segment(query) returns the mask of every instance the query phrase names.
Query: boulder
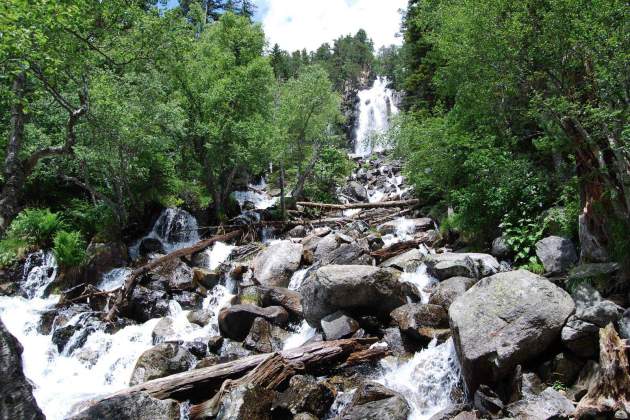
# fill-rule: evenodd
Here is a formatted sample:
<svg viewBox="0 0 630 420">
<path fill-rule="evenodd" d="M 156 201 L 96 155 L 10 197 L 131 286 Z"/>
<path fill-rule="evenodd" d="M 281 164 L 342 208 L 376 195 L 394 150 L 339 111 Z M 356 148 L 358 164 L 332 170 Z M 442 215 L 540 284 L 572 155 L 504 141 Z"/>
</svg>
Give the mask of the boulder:
<svg viewBox="0 0 630 420">
<path fill-rule="evenodd" d="M 168 316 L 159 320 L 155 326 L 152 332 L 152 341 L 154 345 L 159 344 L 163 342 L 176 335 L 173 317 Z"/>
<path fill-rule="evenodd" d="M 447 311 L 454 300 L 458 297 L 462 295 L 476 283 L 475 279 L 464 277 L 452 277 L 441 282 L 435 287 L 430 296 L 428 303 L 442 306 Z"/>
<path fill-rule="evenodd" d="M 458 276 L 474 278 L 481 278 L 493 275 L 500 271 L 500 264 L 494 257 L 488 254 L 476 253 L 456 253 L 446 252 L 448 253 L 436 254 L 427 256 L 425 260 L 429 273 L 440 280 Z"/>
<path fill-rule="evenodd" d="M 276 325 L 284 326 L 288 321 L 288 312 L 283 308 L 278 306 L 274 306 L 263 308 L 250 304 L 242 304 L 240 305 L 235 305 L 222 309 L 219 314 L 218 321 L 219 329 L 222 336 L 238 341 L 242 341 L 246 338 L 255 319 L 260 317 Z"/>
<path fill-rule="evenodd" d="M 203 327 L 209 324 L 212 320 L 215 314 L 209 310 L 203 309 L 194 310 L 190 311 L 187 315 L 187 319 L 190 323 L 198 325 Z"/>
<path fill-rule="evenodd" d="M 100 243 L 91 242 L 87 249 L 88 259 L 86 267 L 86 277 L 89 279 L 100 279 L 102 275 L 110 271 L 115 268 L 127 266 L 128 261 L 128 251 L 126 245 L 120 242 Z"/>
<path fill-rule="evenodd" d="M 546 279 L 524 270 L 518 270 L 498 274 L 481 280 L 452 303 L 449 309 L 450 324 L 458 356 L 462 369 L 462 373 L 470 393 L 474 392 L 480 384 L 493 384 L 509 375 L 515 367 L 545 352 L 548 346 L 558 339 L 563 326 L 576 307 L 570 295 Z"/>
<path fill-rule="evenodd" d="M 626 309 L 622 316 L 619 320 L 618 323 L 618 329 L 620 337 L 627 340 L 630 339 L 630 308 Z"/>
<path fill-rule="evenodd" d="M 224 339 L 222 336 L 218 335 L 219 336 L 214 336 L 209 338 L 207 343 L 208 349 L 210 352 L 214 353 L 218 353 L 223 345 Z"/>
<path fill-rule="evenodd" d="M 332 265 L 319 268 L 300 288 L 305 319 L 312 327 L 318 327 L 321 319 L 327 315 L 342 309 L 354 317 L 366 314 L 387 318 L 392 310 L 406 303 L 406 296 L 412 292 L 409 285 L 399 281 L 400 274 L 397 270 L 379 268 L 371 266 L 353 265 Z"/>
<path fill-rule="evenodd" d="M 304 238 L 306 235 L 306 228 L 302 225 L 298 225 L 293 228 L 287 232 L 288 236 L 292 238 Z"/>
<path fill-rule="evenodd" d="M 506 237 L 501 236 L 496 238 L 492 241 L 491 254 L 495 257 L 501 259 L 505 259 L 509 258 L 512 254 L 512 250 L 507 241 Z"/>
<path fill-rule="evenodd" d="M 343 243 L 326 255 L 320 255 L 319 260 L 322 265 L 327 265 L 331 264 L 338 265 L 368 265 L 372 263 L 372 258 L 369 254 L 369 249 L 367 241 L 358 241 L 351 243 Z"/>
<path fill-rule="evenodd" d="M 572 294 L 576 308 L 575 314 L 571 316 L 562 331 L 562 342 L 567 348 L 580 357 L 592 357 L 597 355 L 599 347 L 599 329 L 605 327 L 608 323 L 617 321 L 623 313 L 623 308 L 608 300 L 604 300 L 599 293 L 599 292 L 587 283 L 582 283 L 577 286 Z"/>
<path fill-rule="evenodd" d="M 565 272 L 578 262 L 578 257 L 574 246 L 570 239 L 554 236 L 549 236 L 536 243 L 536 254 L 542 263 L 547 273 L 561 273 Z"/>
<path fill-rule="evenodd" d="M 196 363 L 196 359 L 189 351 L 179 344 L 173 343 L 162 343 L 147 350 L 139 357 L 135 365 L 130 381 L 130 387 L 154 379 L 161 378 L 169 375 L 190 370 Z"/>
<path fill-rule="evenodd" d="M 139 245 L 139 252 L 141 256 L 147 256 L 153 254 L 165 254 L 164 247 L 162 243 L 159 239 L 147 237 L 147 238 L 142 239 Z"/>
<path fill-rule="evenodd" d="M 196 267 L 193 270 L 193 281 L 195 285 L 201 286 L 209 290 L 213 289 L 219 283 L 221 279 L 221 272 L 218 270 L 209 270 L 204 268 Z"/>
<path fill-rule="evenodd" d="M 474 408 L 485 418 L 499 418 L 504 407 L 503 403 L 499 396 L 488 386 L 482 384 L 475 392 L 473 398 Z"/>
<path fill-rule="evenodd" d="M 168 301 L 171 299 L 165 291 L 153 290 L 143 286 L 136 286 L 132 293 L 130 301 L 126 308 L 126 315 L 139 322 L 145 322 L 151 319 L 161 317 L 168 315 L 169 311 Z"/>
<path fill-rule="evenodd" d="M 413 234 L 417 232 L 424 232 L 433 229 L 435 225 L 433 220 L 430 218 L 417 218 L 415 219 L 404 219 L 405 231 L 409 234 Z M 402 221 L 398 220 L 393 220 L 382 224 L 377 227 L 377 231 L 382 235 L 395 234 L 400 227 Z"/>
<path fill-rule="evenodd" d="M 216 420 L 271 420 L 271 407 L 275 396 L 275 392 L 252 384 L 246 384 L 235 387 L 231 390 L 221 399 L 216 416 Z M 211 418 L 215 416 L 202 417 L 205 418 Z"/>
<path fill-rule="evenodd" d="M 328 412 L 334 400 L 334 394 L 332 389 L 322 383 L 318 383 L 314 377 L 303 375 L 296 375 L 291 378 L 288 388 L 277 397 L 272 407 L 272 411 L 275 415 L 281 412 L 290 413 L 290 417 L 302 412 L 306 412 L 310 413 L 318 418 L 324 418 Z"/>
<path fill-rule="evenodd" d="M 522 400 L 512 403 L 506 407 L 506 411 L 514 418 L 526 420 L 547 420 L 551 419 L 558 420 L 571 418 L 575 412 L 575 408 L 569 399 L 552 388 L 546 388 L 543 392 L 538 395 L 529 396 Z"/>
<path fill-rule="evenodd" d="M 180 407 L 178 402 L 169 399 L 163 400 L 156 399 L 143 392 L 138 393 L 116 396 L 99 401 L 78 414 L 70 418 L 70 420 L 100 420 L 105 419 L 128 420 L 146 419 L 159 420 L 176 420 L 180 419 Z"/>
<path fill-rule="evenodd" d="M 301 299 L 301 295 L 296 291 L 290 290 L 286 288 L 279 287 L 257 286 L 257 292 L 261 306 L 265 307 L 274 306 L 280 306 L 286 309 L 292 317 L 301 319 L 303 317 L 303 313 Z"/>
<path fill-rule="evenodd" d="M 414 339 L 429 341 L 436 336 L 443 336 L 449 332 L 448 327 L 448 317 L 447 313 L 443 307 L 439 305 L 411 303 L 402 306 L 391 312 L 391 316 L 399 327 L 401 332 Z"/>
<path fill-rule="evenodd" d="M 276 243 L 270 246 L 255 257 L 253 264 L 255 278 L 263 285 L 274 286 L 287 287 L 289 283 L 291 276 L 299 267 L 302 256 L 303 249 L 302 245 L 287 240 Z"/>
<path fill-rule="evenodd" d="M 281 350 L 289 333 L 276 326 L 272 325 L 265 319 L 259 317 L 254 320 L 248 334 L 243 343 L 243 347 L 247 349 L 256 351 L 260 353 L 269 353 Z"/>
<path fill-rule="evenodd" d="M 321 325 L 325 340 L 335 340 L 352 336 L 360 327 L 358 322 L 340 311 L 338 311 L 321 319 Z"/>
<path fill-rule="evenodd" d="M 22 357 L 23 348 L 19 342 L 6 328 L 0 319 L 0 417 L 2 420 L 19 419 L 45 419 L 32 393 L 32 385 L 25 376 L 23 372 Z"/>
<path fill-rule="evenodd" d="M 366 202 L 368 201 L 368 194 L 366 188 L 360 183 L 356 181 L 351 181 L 342 189 L 343 193 L 356 200 Z"/>
<path fill-rule="evenodd" d="M 415 248 L 399 255 L 391 258 L 385 261 L 380 264 L 381 267 L 391 268 L 395 268 L 399 270 L 403 271 L 407 269 L 411 269 L 420 264 L 424 257 L 420 250 Z"/>
<path fill-rule="evenodd" d="M 351 406 L 343 412 L 339 419 L 346 420 L 380 420 L 384 419 L 393 420 L 407 420 L 411 410 L 408 404 L 402 395 L 398 395 L 393 397 L 383 399 L 365 403 L 365 404 Z"/>
</svg>

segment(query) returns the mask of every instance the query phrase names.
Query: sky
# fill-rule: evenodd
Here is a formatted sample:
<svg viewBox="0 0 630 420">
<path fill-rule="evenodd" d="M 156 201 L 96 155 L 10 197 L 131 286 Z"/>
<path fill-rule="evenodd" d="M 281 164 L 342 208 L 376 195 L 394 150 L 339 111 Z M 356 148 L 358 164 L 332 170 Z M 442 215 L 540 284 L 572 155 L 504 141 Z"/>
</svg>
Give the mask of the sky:
<svg viewBox="0 0 630 420">
<path fill-rule="evenodd" d="M 305 48 L 311 52 L 325 42 L 330 42 L 341 35 L 354 34 L 363 27 L 374 42 L 376 50 L 383 45 L 401 44 L 403 40 L 395 35 L 400 31 L 401 16 L 400 9 L 406 8 L 407 0 L 255 0 L 257 7 L 256 20 L 261 22 L 270 45 L 277 43 L 285 50 L 292 51 Z M 172 7 L 178 4 L 177 0 L 168 0 L 168 6 Z"/>
</svg>

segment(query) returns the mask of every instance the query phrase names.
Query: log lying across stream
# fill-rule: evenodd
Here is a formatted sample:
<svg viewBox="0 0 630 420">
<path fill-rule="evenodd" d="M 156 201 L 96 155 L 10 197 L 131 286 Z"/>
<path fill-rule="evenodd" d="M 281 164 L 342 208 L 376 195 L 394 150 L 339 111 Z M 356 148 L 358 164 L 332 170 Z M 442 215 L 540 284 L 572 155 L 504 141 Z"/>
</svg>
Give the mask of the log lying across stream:
<svg viewBox="0 0 630 420">
<path fill-rule="evenodd" d="M 181 401 L 190 400 L 194 402 L 201 402 L 211 399 L 220 389 L 225 380 L 236 380 L 244 376 L 275 354 L 259 354 L 205 368 L 197 369 L 145 382 L 116 393 L 111 396 L 127 395 L 139 392 L 144 392 L 155 398 L 162 399 L 173 399 Z M 302 373 L 308 373 L 317 374 L 338 367 L 343 367 L 376 360 L 388 354 L 387 346 L 375 346 L 370 349 L 370 345 L 376 342 L 377 338 L 355 338 L 311 343 L 296 349 L 287 350 L 277 353 L 281 357 L 283 366 L 287 368 L 286 372 L 293 374 Z M 267 378 L 268 382 L 276 385 L 277 381 Z"/>
<path fill-rule="evenodd" d="M 335 204 L 311 202 L 297 202 L 297 206 L 336 210 L 344 210 L 362 208 L 360 209 L 369 208 L 367 209 L 374 208 L 401 207 L 415 206 L 421 202 L 417 199 L 412 199 L 410 200 L 377 202 L 373 203 L 361 203 L 339 204 Z"/>
</svg>

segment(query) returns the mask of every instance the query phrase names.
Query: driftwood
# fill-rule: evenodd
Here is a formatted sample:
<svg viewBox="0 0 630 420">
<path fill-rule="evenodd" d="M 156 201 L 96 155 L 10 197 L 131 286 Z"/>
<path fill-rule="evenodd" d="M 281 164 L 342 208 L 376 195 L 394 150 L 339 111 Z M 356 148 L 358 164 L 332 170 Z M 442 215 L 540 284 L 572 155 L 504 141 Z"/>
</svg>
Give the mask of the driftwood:
<svg viewBox="0 0 630 420">
<path fill-rule="evenodd" d="M 177 258 L 189 255 L 200 251 L 206 248 L 216 242 L 233 240 L 240 236 L 242 232 L 238 230 L 226 234 L 212 237 L 208 239 L 202 240 L 191 246 L 177 250 L 159 258 L 153 260 L 144 265 L 133 270 L 127 278 L 123 287 L 117 294 L 116 299 L 106 317 L 105 320 L 112 321 L 117 314 L 120 308 L 129 298 L 139 278 L 151 270 Z"/>
<path fill-rule="evenodd" d="M 234 380 L 242 377 L 260 365 L 269 358 L 269 353 L 251 356 L 205 368 L 197 369 L 146 382 L 126 389 L 111 396 L 127 395 L 139 392 L 145 392 L 155 398 L 162 399 L 190 400 L 194 403 L 208 400 L 219 390 L 225 380 L 230 379 Z M 377 359 L 387 354 L 387 348 L 376 346 L 368 353 L 363 353 L 377 340 L 373 338 L 363 338 L 316 342 L 294 349 L 282 351 L 279 354 L 289 367 L 296 372 L 319 374 L 341 365 L 347 366 Z"/>
<path fill-rule="evenodd" d="M 298 206 L 314 208 L 338 210 L 344 210 L 362 208 L 378 208 L 397 207 L 414 206 L 420 203 L 418 199 L 410 199 L 412 200 L 390 201 L 370 203 L 361 203 L 339 204 L 334 204 L 310 202 L 296 202 Z"/>
<path fill-rule="evenodd" d="M 296 369 L 277 353 L 273 353 L 253 370 L 244 376 L 236 380 L 229 380 L 224 381 L 219 391 L 209 400 L 200 404 L 192 406 L 189 412 L 190 419 L 197 419 L 212 418 L 216 417 L 222 399 L 232 390 L 240 385 L 251 384 L 267 390 L 275 390 L 288 383 L 292 376 L 297 373 Z"/>
<path fill-rule="evenodd" d="M 411 249 L 416 248 L 423 243 L 429 243 L 435 241 L 435 235 L 430 231 L 428 232 L 424 232 L 413 240 L 396 243 L 388 247 L 373 251 L 370 255 L 380 261 L 383 261 L 397 256 Z"/>
<path fill-rule="evenodd" d="M 598 374 L 595 380 L 591 385 L 587 393 L 580 401 L 577 407 L 575 417 L 579 419 L 602 418 L 612 418 L 616 411 L 623 410 L 630 414 L 630 369 L 628 360 L 627 345 L 618 335 L 611 323 L 599 331 L 600 341 L 600 365 Z"/>
</svg>

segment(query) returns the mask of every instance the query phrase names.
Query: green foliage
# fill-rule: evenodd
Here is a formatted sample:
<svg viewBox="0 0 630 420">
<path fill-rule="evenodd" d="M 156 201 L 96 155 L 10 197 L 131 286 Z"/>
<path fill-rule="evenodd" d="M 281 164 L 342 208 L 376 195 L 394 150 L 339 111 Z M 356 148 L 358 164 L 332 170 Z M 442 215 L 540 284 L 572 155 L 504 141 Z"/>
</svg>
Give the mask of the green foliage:
<svg viewBox="0 0 630 420">
<path fill-rule="evenodd" d="M 320 157 L 315 165 L 312 176 L 305 186 L 305 195 L 315 202 L 336 202 L 337 198 L 336 193 L 336 189 L 340 183 L 344 181 L 351 173 L 354 165 L 344 150 L 332 147 L 327 147 L 320 153 Z"/>
<path fill-rule="evenodd" d="M 557 380 L 552 384 L 552 388 L 557 391 L 565 391 L 569 388 L 562 382 L 563 381 Z"/>
<path fill-rule="evenodd" d="M 84 264 L 87 260 L 86 245 L 80 233 L 75 231 L 69 232 L 63 230 L 56 233 L 53 242 L 53 251 L 56 259 L 59 265 L 66 268 L 78 267 Z"/>
<path fill-rule="evenodd" d="M 6 238 L 0 241 L 0 268 L 8 267 L 18 260 L 24 257 L 28 251 L 30 247 L 27 241 L 17 238 Z"/>
<path fill-rule="evenodd" d="M 20 240 L 25 242 L 32 246 L 42 247 L 49 245 L 55 233 L 64 228 L 65 226 L 58 213 L 54 213 L 47 209 L 26 209 L 19 214 L 12 222 L 6 233 L 7 238 Z"/>
<path fill-rule="evenodd" d="M 544 230 L 540 223 L 536 220 L 528 218 L 524 218 L 518 219 L 515 223 L 510 221 L 508 217 L 500 226 L 507 243 L 515 254 L 514 260 L 516 264 L 529 266 L 531 271 L 535 271 L 540 263 L 535 254 L 535 244 L 542 239 Z"/>
</svg>

